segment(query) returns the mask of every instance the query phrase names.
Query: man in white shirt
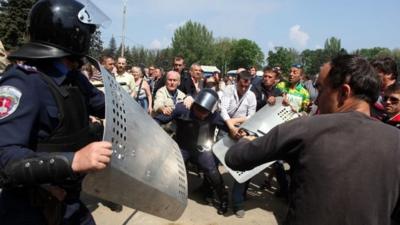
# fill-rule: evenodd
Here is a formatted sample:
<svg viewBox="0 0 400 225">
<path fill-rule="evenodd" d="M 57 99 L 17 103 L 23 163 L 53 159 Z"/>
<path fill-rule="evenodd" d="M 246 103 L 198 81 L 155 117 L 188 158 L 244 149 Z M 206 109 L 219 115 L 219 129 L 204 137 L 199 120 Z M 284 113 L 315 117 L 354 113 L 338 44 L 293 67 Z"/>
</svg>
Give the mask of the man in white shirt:
<svg viewBox="0 0 400 225">
<path fill-rule="evenodd" d="M 247 71 L 241 71 L 238 75 L 236 85 L 231 85 L 226 87 L 223 93 L 221 100 L 221 115 L 228 127 L 231 132 L 231 136 L 239 136 L 239 129 L 235 126 L 239 125 L 245 121 L 251 116 L 255 114 L 257 102 L 254 93 L 250 91 L 251 81 L 251 74 Z"/>
<path fill-rule="evenodd" d="M 254 93 L 250 90 L 251 86 L 252 76 L 247 70 L 243 70 L 238 73 L 236 85 L 231 85 L 226 88 L 221 99 L 221 115 L 228 127 L 232 137 L 238 138 L 244 135 L 243 133 L 239 131 L 238 125 L 242 124 L 244 122 L 250 117 L 254 115 L 256 111 L 257 101 Z M 240 184 L 235 181 L 233 186 L 232 193 L 233 209 L 236 216 L 240 218 L 244 217 L 245 212 L 243 206 L 244 197 L 248 186 L 248 182 Z"/>
<path fill-rule="evenodd" d="M 117 81 L 123 88 L 125 90 L 130 94 L 135 90 L 135 85 L 136 87 L 135 81 L 132 75 L 127 72 L 126 71 L 126 58 L 122 57 L 119 57 L 117 61 L 117 72 L 115 75 L 115 77 Z"/>
</svg>

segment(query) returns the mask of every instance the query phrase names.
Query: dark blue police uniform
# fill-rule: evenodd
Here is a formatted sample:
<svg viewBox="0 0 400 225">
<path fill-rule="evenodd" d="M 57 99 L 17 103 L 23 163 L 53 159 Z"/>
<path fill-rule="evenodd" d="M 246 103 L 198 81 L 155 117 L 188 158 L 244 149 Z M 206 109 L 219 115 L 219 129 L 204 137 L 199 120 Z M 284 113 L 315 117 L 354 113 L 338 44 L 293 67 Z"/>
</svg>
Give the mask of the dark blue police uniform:
<svg viewBox="0 0 400 225">
<path fill-rule="evenodd" d="M 217 162 L 211 150 L 214 137 L 215 128 L 217 127 L 226 131 L 228 130 L 224 121 L 218 112 L 211 113 L 205 120 L 201 120 L 197 119 L 193 112 L 185 107 L 183 103 L 178 103 L 175 108 L 171 116 L 167 116 L 160 114 L 154 118 L 160 123 L 167 123 L 173 120 L 176 120 L 176 137 L 175 139 L 179 146 L 183 157 L 186 163 L 189 159 L 190 160 L 197 164 L 202 171 L 204 171 L 206 180 L 215 190 L 220 202 L 218 213 L 222 214 L 226 212 L 228 194 L 225 189 L 224 183 L 221 175 L 219 171 Z"/>
<path fill-rule="evenodd" d="M 0 80 L 0 128 L 1 132 L 0 141 L 0 183 L 3 187 L 0 198 L 0 224 L 48 224 L 62 221 L 62 224 L 94 224 L 93 219 L 85 206 L 80 202 L 79 197 L 81 186 L 82 175 L 74 174 L 71 167 L 73 153 L 96 139 L 89 132 L 89 115 L 104 118 L 105 106 L 103 93 L 99 91 L 78 71 L 70 71 L 61 63 L 55 59 L 41 61 L 41 64 L 36 64 L 15 66 L 6 71 Z M 46 190 L 46 185 L 59 187 L 66 191 L 66 198 L 61 203 Z"/>
</svg>

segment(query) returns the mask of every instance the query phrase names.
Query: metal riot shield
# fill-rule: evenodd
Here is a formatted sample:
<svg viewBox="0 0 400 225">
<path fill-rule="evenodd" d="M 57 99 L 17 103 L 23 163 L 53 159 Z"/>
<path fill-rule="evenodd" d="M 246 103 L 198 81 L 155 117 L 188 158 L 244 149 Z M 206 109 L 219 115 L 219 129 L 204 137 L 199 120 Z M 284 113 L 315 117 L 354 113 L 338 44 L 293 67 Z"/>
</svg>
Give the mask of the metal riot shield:
<svg viewBox="0 0 400 225">
<path fill-rule="evenodd" d="M 256 136 L 261 137 L 274 127 L 282 123 L 298 117 L 301 115 L 296 113 L 295 113 L 288 107 L 282 106 L 282 97 L 277 97 L 275 105 L 272 106 L 266 105 L 244 123 L 242 124 L 241 128 L 245 130 L 249 133 Z M 226 165 L 225 160 L 225 156 L 229 148 L 236 143 L 236 140 L 231 139 L 228 135 L 213 145 L 213 152 L 220 161 L 234 178 L 234 179 L 240 183 L 244 183 L 245 182 L 262 171 L 266 168 L 274 162 L 270 162 L 263 164 L 248 171 L 235 171 L 231 169 Z"/>
<path fill-rule="evenodd" d="M 101 72 L 105 88 L 106 116 L 103 140 L 112 142 L 113 153 L 110 165 L 103 171 L 88 174 L 84 180 L 83 185 L 84 191 L 99 198 L 123 205 L 157 216 L 171 220 L 176 220 L 181 216 L 187 205 L 187 181 L 185 165 L 178 145 L 170 137 L 134 100 L 103 67 L 97 65 Z"/>
</svg>

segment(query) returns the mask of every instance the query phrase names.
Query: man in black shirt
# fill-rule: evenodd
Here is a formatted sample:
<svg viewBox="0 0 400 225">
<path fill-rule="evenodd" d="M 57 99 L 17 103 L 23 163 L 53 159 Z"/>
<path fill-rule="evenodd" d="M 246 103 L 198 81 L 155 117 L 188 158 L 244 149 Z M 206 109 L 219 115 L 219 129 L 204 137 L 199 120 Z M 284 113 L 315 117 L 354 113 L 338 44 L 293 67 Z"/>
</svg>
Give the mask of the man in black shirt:
<svg viewBox="0 0 400 225">
<path fill-rule="evenodd" d="M 290 164 L 292 172 L 291 196 L 286 224 L 327 225 L 331 224 L 378 225 L 390 225 L 396 211 L 400 193 L 400 155 L 399 146 L 400 134 L 398 129 L 370 118 L 370 108 L 379 96 L 380 80 L 368 61 L 358 56 L 342 55 L 323 65 L 317 83 L 319 94 L 316 102 L 322 115 L 318 115 L 294 120 L 275 127 L 264 136 L 249 142 L 249 137 L 243 139 L 229 150 L 225 159 L 228 166 L 237 170 L 247 170 L 269 161 L 276 160 L 285 160 Z"/>
<path fill-rule="evenodd" d="M 268 103 L 270 105 L 274 105 L 275 103 L 275 97 L 280 95 L 282 94 L 280 90 L 276 88 L 275 89 L 276 82 L 279 77 L 279 75 L 278 71 L 273 68 L 267 66 L 263 70 L 263 77 L 262 81 L 255 85 L 251 88 L 255 95 L 257 100 L 257 106 L 256 110 L 258 111 L 260 109 Z"/>
</svg>

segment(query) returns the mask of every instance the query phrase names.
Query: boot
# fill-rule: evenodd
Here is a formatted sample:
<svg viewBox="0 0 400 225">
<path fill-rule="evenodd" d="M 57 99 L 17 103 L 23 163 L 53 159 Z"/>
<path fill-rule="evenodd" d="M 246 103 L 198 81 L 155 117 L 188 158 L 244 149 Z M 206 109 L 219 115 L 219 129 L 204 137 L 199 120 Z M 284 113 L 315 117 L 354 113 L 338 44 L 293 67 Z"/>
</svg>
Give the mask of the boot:
<svg viewBox="0 0 400 225">
<path fill-rule="evenodd" d="M 223 215 L 223 214 L 227 213 L 228 209 L 228 203 L 227 198 L 226 200 L 222 200 L 219 204 L 217 211 L 217 212 L 219 215 Z"/>
</svg>

